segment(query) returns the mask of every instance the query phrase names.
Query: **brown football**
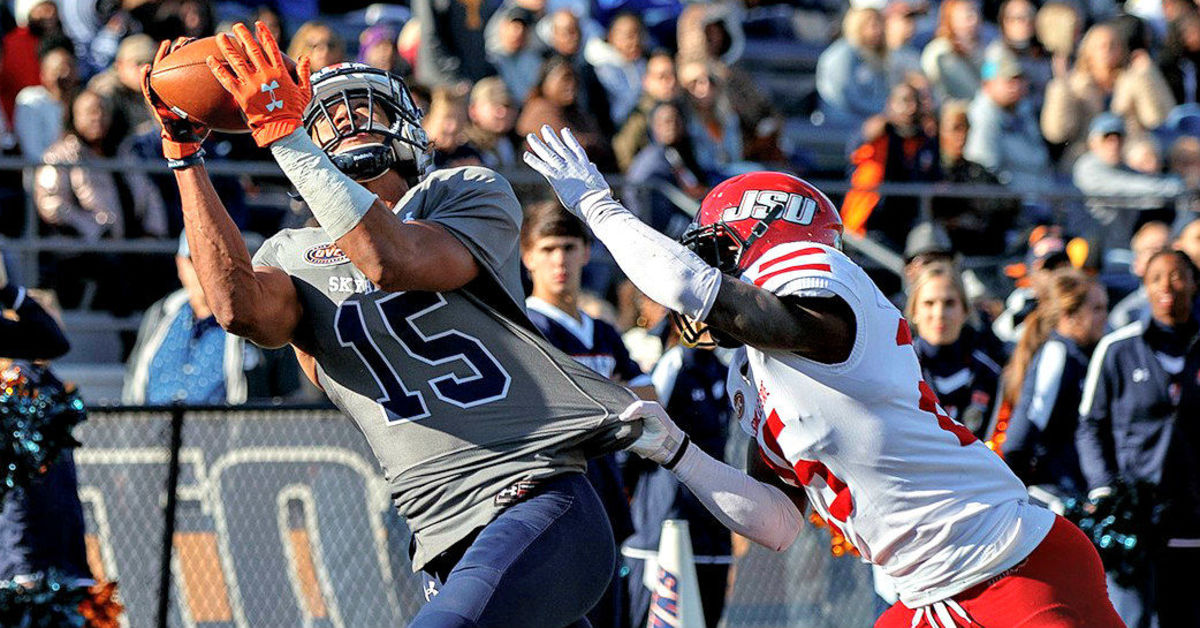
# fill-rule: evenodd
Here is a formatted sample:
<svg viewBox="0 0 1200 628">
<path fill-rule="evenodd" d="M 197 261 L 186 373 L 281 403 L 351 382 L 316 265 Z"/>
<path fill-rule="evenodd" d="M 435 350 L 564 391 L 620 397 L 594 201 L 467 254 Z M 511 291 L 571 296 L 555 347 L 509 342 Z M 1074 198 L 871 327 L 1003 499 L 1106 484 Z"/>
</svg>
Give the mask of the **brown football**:
<svg viewBox="0 0 1200 628">
<path fill-rule="evenodd" d="M 244 133 L 249 131 L 245 118 L 231 94 L 222 87 L 206 64 L 207 57 L 213 55 L 228 67 L 216 43 L 216 37 L 212 36 L 190 42 L 168 54 L 153 67 L 150 76 L 150 88 L 166 104 L 186 112 L 190 118 L 197 120 L 215 131 L 230 133 Z M 284 61 L 294 79 L 296 78 L 295 63 L 284 54 Z"/>
</svg>

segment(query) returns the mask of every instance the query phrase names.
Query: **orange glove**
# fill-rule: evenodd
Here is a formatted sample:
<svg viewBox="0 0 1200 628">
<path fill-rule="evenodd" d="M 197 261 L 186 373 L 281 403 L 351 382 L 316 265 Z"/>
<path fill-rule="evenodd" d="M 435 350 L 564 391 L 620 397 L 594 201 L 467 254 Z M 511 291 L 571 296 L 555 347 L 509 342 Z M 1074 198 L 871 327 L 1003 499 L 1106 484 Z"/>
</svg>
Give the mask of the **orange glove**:
<svg viewBox="0 0 1200 628">
<path fill-rule="evenodd" d="M 150 87 L 149 76 L 155 64 L 168 54 L 193 40 L 181 37 L 172 42 L 162 41 L 152 64 L 143 70 L 142 83 L 142 91 L 150 109 L 160 125 L 164 157 L 171 160 L 179 160 L 193 155 L 199 151 L 202 143 L 209 133 L 209 129 L 201 124 L 188 120 L 185 112 L 169 107 L 154 94 Z"/>
<path fill-rule="evenodd" d="M 253 138 L 260 147 L 266 147 L 302 126 L 302 112 L 312 96 L 308 57 L 302 57 L 297 66 L 298 82 L 292 79 L 285 66 L 279 46 L 265 25 L 256 21 L 257 42 L 246 26 L 240 23 L 233 25 L 233 31 L 245 53 L 224 33 L 217 34 L 217 44 L 232 71 L 223 67 L 215 56 L 209 56 L 206 61 L 214 75 L 224 88 L 231 93 L 246 116 Z"/>
</svg>

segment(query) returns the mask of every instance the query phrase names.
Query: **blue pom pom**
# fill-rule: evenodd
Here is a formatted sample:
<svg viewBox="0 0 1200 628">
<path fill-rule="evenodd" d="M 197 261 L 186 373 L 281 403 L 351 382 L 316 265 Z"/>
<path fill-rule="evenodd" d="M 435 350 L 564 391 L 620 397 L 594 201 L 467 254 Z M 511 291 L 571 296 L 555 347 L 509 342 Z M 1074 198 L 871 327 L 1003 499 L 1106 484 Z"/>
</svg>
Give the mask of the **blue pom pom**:
<svg viewBox="0 0 1200 628">
<path fill-rule="evenodd" d="M 58 386 L 36 386 L 20 367 L 13 367 L 0 372 L 0 434 L 5 435 L 0 440 L 0 500 L 10 491 L 25 486 L 33 479 L 45 473 L 46 469 L 57 460 L 62 451 L 80 445 L 71 432 L 75 425 L 85 420 L 84 405 L 77 395 Z"/>
<path fill-rule="evenodd" d="M 42 574 L 29 585 L 17 584 L 11 581 L 0 583 L 0 626 L 27 626 L 31 628 L 84 628 L 86 621 L 78 606 L 89 595 L 87 587 L 80 587 L 65 579 L 55 569 Z"/>
</svg>

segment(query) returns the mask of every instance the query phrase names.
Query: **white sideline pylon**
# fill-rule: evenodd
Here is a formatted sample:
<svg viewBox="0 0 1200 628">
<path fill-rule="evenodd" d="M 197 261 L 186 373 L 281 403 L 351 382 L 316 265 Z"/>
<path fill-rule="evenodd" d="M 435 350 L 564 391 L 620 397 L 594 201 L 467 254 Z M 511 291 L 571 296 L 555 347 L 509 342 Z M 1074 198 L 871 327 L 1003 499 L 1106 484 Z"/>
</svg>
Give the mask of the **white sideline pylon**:
<svg viewBox="0 0 1200 628">
<path fill-rule="evenodd" d="M 651 600 L 648 617 L 647 628 L 705 628 L 705 623 L 687 520 L 665 520 L 662 525 L 658 557 L 658 573 Z"/>
</svg>

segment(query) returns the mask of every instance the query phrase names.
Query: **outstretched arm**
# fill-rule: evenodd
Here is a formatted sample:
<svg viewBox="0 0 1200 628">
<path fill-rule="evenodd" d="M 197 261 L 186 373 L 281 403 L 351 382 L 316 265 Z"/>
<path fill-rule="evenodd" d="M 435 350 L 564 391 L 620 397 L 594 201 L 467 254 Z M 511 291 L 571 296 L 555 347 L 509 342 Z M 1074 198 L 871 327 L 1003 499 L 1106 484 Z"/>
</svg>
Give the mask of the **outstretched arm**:
<svg viewBox="0 0 1200 628">
<path fill-rule="evenodd" d="M 224 207 L 204 168 L 201 144 L 208 133 L 208 129 L 187 119 L 162 103 L 150 89 L 149 76 L 152 67 L 173 49 L 187 43 L 183 39 L 162 43 L 151 66 L 146 68 L 143 75 L 143 95 L 162 128 L 163 151 L 175 173 L 180 192 L 186 233 L 192 260 L 208 303 L 222 327 L 264 346 L 277 347 L 289 342 L 302 312 L 298 297 L 289 277 L 279 269 L 264 267 L 254 268 L 243 238 Z"/>
<path fill-rule="evenodd" d="M 612 197 L 609 187 L 568 129 L 561 140 L 550 127 L 543 127 L 544 142 L 533 134 L 527 138 L 533 152 L 525 152 L 524 161 L 547 178 L 564 206 L 585 220 L 632 282 L 650 298 L 672 310 L 704 322 L 756 348 L 795 351 L 807 357 L 826 362 L 843 360 L 851 353 L 854 331 L 848 305 L 836 298 L 818 298 L 784 301 L 770 292 L 722 274 L 685 247 L 648 226 Z"/>
<path fill-rule="evenodd" d="M 629 447 L 630 451 L 662 465 L 673 472 L 721 523 L 734 532 L 775 551 L 786 550 L 795 539 L 803 523 L 802 502 L 794 501 L 778 487 L 760 481 L 710 456 L 691 441 L 671 420 L 661 405 L 655 402 L 637 401 L 621 414 L 622 421 L 643 421 L 642 436 Z"/>
<path fill-rule="evenodd" d="M 280 269 L 262 266 L 254 267 L 242 236 L 225 209 L 202 163 L 175 171 L 180 191 L 184 220 L 191 257 L 206 298 L 219 324 L 228 331 L 266 347 L 279 347 L 290 342 L 302 312 L 298 296 L 290 277 Z"/>
</svg>

